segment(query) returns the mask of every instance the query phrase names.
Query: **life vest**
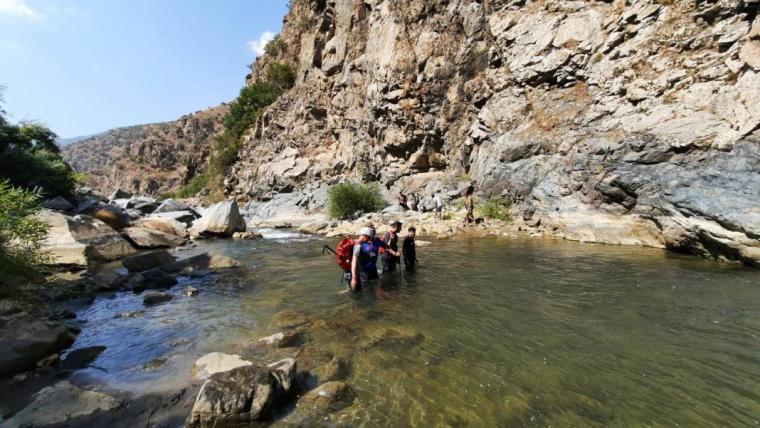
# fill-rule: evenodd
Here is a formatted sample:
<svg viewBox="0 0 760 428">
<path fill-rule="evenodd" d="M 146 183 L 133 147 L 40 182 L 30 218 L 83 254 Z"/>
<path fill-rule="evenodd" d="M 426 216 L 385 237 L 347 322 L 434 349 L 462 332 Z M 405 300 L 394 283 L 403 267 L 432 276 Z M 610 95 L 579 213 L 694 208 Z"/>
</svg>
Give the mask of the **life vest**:
<svg viewBox="0 0 760 428">
<path fill-rule="evenodd" d="M 368 272 L 372 272 L 377 273 L 377 267 L 376 263 L 379 251 L 382 247 L 378 245 L 378 240 L 366 242 L 360 244 L 361 248 L 359 259 L 359 264 L 362 271 Z"/>
<path fill-rule="evenodd" d="M 344 237 L 338 244 L 336 248 L 336 263 L 346 272 L 351 272 L 351 265 L 353 254 L 353 249 L 355 242 L 352 238 L 348 237 Z"/>
</svg>

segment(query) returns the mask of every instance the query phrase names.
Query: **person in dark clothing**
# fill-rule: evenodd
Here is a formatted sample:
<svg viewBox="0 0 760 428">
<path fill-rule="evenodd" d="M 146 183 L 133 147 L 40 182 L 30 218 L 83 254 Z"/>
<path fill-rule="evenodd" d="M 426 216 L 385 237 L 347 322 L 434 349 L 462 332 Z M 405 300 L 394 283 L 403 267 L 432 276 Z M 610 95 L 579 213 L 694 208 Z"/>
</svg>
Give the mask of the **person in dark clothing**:
<svg viewBox="0 0 760 428">
<path fill-rule="evenodd" d="M 408 270 L 413 270 L 418 263 L 419 263 L 416 257 L 416 243 L 415 245 L 416 227 L 409 227 L 407 237 L 403 240 L 402 250 L 405 268 Z"/>
<path fill-rule="evenodd" d="M 411 195 L 411 199 L 410 208 L 412 211 L 418 211 L 419 199 L 418 195 L 416 193 L 412 193 Z"/>
<path fill-rule="evenodd" d="M 398 246 L 398 233 L 401 229 L 403 223 L 396 221 L 390 225 L 390 229 L 383 237 L 382 241 L 387 247 L 383 259 L 383 274 L 395 271 L 397 266 L 400 262 L 400 254 Z"/>
<path fill-rule="evenodd" d="M 407 200 L 407 196 L 402 192 L 399 192 L 399 198 L 398 196 L 399 206 L 405 211 L 409 209 L 409 208 Z"/>
</svg>

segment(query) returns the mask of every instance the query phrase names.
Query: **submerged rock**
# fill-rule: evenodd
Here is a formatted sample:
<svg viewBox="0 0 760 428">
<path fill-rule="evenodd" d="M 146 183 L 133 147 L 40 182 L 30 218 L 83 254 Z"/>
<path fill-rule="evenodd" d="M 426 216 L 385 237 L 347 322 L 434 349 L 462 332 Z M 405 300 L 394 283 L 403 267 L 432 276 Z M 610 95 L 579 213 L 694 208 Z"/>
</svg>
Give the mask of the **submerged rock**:
<svg viewBox="0 0 760 428">
<path fill-rule="evenodd" d="M 349 363 L 345 358 L 339 357 L 334 357 L 331 361 L 319 367 L 312 372 L 316 375 L 319 382 L 326 382 L 347 379 L 349 372 Z"/>
<path fill-rule="evenodd" d="M 190 286 L 189 286 L 185 288 L 185 294 L 189 297 L 196 296 L 199 294 L 199 290 L 197 288 Z"/>
<path fill-rule="evenodd" d="M 148 271 L 142 272 L 141 275 L 142 280 L 137 287 L 132 289 L 137 292 L 141 289 L 160 289 L 169 288 L 177 284 L 177 278 L 173 275 L 166 273 L 159 268 L 155 268 Z"/>
<path fill-rule="evenodd" d="M 31 316 L 19 316 L 0 326 L 0 377 L 4 377 L 35 368 L 37 361 L 56 353 L 72 344 L 76 336 L 65 326 L 52 322 L 44 321 Z"/>
<path fill-rule="evenodd" d="M 105 346 L 92 346 L 88 347 L 76 349 L 68 353 L 64 360 L 60 363 L 59 368 L 65 370 L 78 370 L 87 367 L 92 362 L 96 360 L 99 355 L 107 349 Z"/>
<path fill-rule="evenodd" d="M 332 381 L 323 384 L 305 395 L 298 401 L 298 408 L 308 408 L 322 412 L 331 412 L 339 410 L 351 405 L 356 397 L 356 393 L 348 384 L 338 381 Z"/>
<path fill-rule="evenodd" d="M 253 344 L 257 346 L 277 348 L 281 348 L 297 346 L 304 342 L 305 338 L 303 333 L 298 332 L 294 332 L 281 332 L 265 337 L 259 339 Z"/>
<path fill-rule="evenodd" d="M 122 259 L 122 264 L 131 272 L 141 272 L 156 268 L 173 263 L 176 259 L 165 250 L 160 250 L 156 251 L 142 253 Z"/>
<path fill-rule="evenodd" d="M 274 316 L 273 320 L 278 326 L 282 328 L 289 329 L 301 326 L 309 323 L 310 319 L 302 313 L 289 309 L 280 312 Z"/>
<path fill-rule="evenodd" d="M 169 301 L 173 299 L 173 297 L 171 294 L 160 292 L 146 292 L 143 297 L 143 301 L 144 305 L 148 306 L 149 305 L 153 305 Z"/>
<path fill-rule="evenodd" d="M 88 279 L 88 284 L 87 288 L 92 291 L 98 292 L 101 291 L 114 291 L 119 289 L 124 283 L 125 277 L 114 271 L 107 272 L 102 272 L 95 275 Z"/>
<path fill-rule="evenodd" d="M 42 250 L 50 254 L 52 264 L 86 266 L 90 260 L 101 261 L 115 260 L 135 252 L 134 248 L 114 230 L 106 224 L 92 217 L 84 215 L 70 216 L 48 210 L 43 210 L 35 216 L 50 226 L 47 236 L 43 243 Z"/>
<path fill-rule="evenodd" d="M 193 222 L 188 231 L 191 236 L 209 236 L 230 237 L 236 232 L 243 232 L 247 229 L 245 221 L 239 212 L 238 206 L 236 202 L 232 201 L 230 202 L 220 202 L 206 209 L 202 217 Z"/>
<path fill-rule="evenodd" d="M 228 371 L 240 367 L 253 365 L 253 363 L 243 359 L 238 355 L 234 355 L 218 352 L 214 352 L 205 355 L 197 360 L 193 368 L 193 376 L 197 379 L 206 379 L 214 374 Z"/>
<path fill-rule="evenodd" d="M 240 265 L 238 261 L 229 257 L 221 255 L 212 255 L 208 253 L 203 253 L 173 262 L 162 267 L 165 271 L 174 273 L 176 272 L 180 272 L 187 268 L 192 268 L 193 270 L 212 269 L 223 269 L 236 267 Z"/>
<path fill-rule="evenodd" d="M 109 411 L 120 407 L 122 402 L 109 395 L 98 392 L 84 390 L 71 384 L 67 380 L 42 389 L 34 395 L 34 401 L 7 421 L 4 426 L 11 428 L 31 427 L 65 423 L 74 418 L 90 415 L 98 411 Z"/>
</svg>

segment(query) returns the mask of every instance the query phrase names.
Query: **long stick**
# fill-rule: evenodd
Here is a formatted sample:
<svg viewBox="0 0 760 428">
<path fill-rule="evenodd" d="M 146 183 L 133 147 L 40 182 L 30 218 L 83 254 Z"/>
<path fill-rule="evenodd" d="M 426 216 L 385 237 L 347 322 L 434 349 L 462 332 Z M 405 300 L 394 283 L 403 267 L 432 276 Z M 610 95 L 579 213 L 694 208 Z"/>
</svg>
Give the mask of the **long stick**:
<svg viewBox="0 0 760 428">
<path fill-rule="evenodd" d="M 322 250 L 322 253 L 325 254 L 325 250 L 327 250 L 333 253 L 334 255 L 338 256 L 338 254 L 332 248 L 327 245 L 325 245 Z"/>
</svg>

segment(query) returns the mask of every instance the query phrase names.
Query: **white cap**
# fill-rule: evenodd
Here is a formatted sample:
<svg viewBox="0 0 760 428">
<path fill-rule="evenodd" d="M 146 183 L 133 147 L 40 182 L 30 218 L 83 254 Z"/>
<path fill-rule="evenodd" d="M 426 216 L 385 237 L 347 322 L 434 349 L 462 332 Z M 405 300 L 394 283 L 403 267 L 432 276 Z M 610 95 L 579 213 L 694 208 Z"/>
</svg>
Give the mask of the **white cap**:
<svg viewBox="0 0 760 428">
<path fill-rule="evenodd" d="M 374 230 L 370 227 L 362 227 L 360 231 L 360 235 L 365 235 L 371 237 L 374 235 Z"/>
</svg>

